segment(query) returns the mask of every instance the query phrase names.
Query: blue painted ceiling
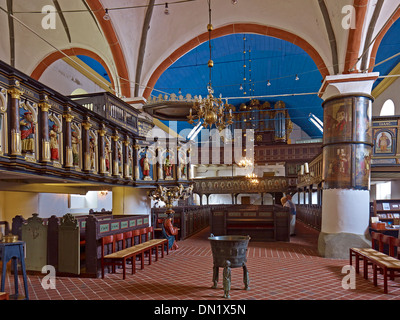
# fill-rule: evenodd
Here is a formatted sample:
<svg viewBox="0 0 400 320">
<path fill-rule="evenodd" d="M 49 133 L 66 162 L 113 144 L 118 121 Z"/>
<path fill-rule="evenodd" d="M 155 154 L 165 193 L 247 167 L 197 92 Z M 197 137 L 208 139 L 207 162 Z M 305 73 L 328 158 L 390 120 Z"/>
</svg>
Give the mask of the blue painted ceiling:
<svg viewBox="0 0 400 320">
<path fill-rule="evenodd" d="M 315 64 L 308 54 L 300 48 L 286 41 L 266 36 L 251 34 L 233 34 L 211 40 L 213 66 L 212 71 L 212 86 L 214 90 L 214 96 L 222 95 L 223 99 L 227 98 L 229 103 L 239 107 L 241 103 L 249 103 L 251 96 L 277 96 L 275 97 L 260 97 L 256 98 L 262 103 L 268 101 L 271 105 L 280 100 L 284 101 L 293 122 L 300 126 L 311 138 L 321 138 L 322 134 L 308 119 L 311 112 L 322 120 L 323 116 L 322 101 L 317 95 L 323 79 Z M 180 93 L 184 96 L 188 94 L 206 96 L 209 79 L 209 69 L 207 65 L 210 56 L 208 40 L 183 56 L 167 69 L 158 80 L 153 90 L 152 95 Z M 396 54 L 400 51 L 400 20 L 397 20 L 383 38 L 377 53 L 376 63 L 380 63 Z M 400 55 L 374 68 L 373 71 L 379 71 L 381 76 L 386 75 L 400 62 Z M 90 66 L 106 79 L 111 81 L 102 65 L 91 58 L 84 56 L 78 57 Z M 190 129 L 194 127 L 186 122 L 179 122 L 173 126 L 178 132 L 184 129 Z M 382 79 L 378 79 L 373 87 L 378 85 Z M 304 93 L 313 93 L 309 95 L 297 95 Z M 297 74 L 299 79 L 295 80 Z M 240 99 L 235 97 L 246 97 Z"/>
<path fill-rule="evenodd" d="M 233 34 L 211 40 L 213 66 L 212 71 L 212 85 L 215 97 L 221 95 L 238 108 L 240 104 L 249 102 L 252 96 L 268 96 L 281 95 L 274 97 L 261 97 L 257 98 L 261 103 L 268 101 L 271 105 L 280 100 L 284 101 L 291 117 L 292 121 L 300 126 L 313 138 L 321 138 L 322 134 L 308 119 L 310 111 L 322 120 L 322 100 L 316 95 L 321 85 L 322 77 L 315 64 L 304 50 L 286 41 L 266 36 L 251 34 Z M 179 89 L 184 97 L 186 94 L 206 96 L 209 79 L 209 69 L 207 65 L 210 56 L 209 47 L 209 42 L 207 41 L 184 55 L 166 70 L 157 81 L 152 94 L 157 96 L 161 93 L 178 94 Z M 185 122 L 178 125 L 178 130 L 185 128 L 191 128 Z M 315 93 L 310 95 L 300 96 L 281 96 L 302 93 Z M 297 74 L 300 80 L 295 80 Z M 239 90 L 241 85 L 244 90 Z M 245 97 L 240 99 L 236 97 Z"/>
<path fill-rule="evenodd" d="M 400 19 L 394 23 L 388 31 L 383 38 L 381 42 L 376 56 L 375 65 L 382 63 L 373 69 L 374 72 L 380 72 L 380 76 L 384 76 L 389 74 L 396 65 L 400 63 L 400 55 L 393 58 L 389 59 L 400 52 Z M 374 84 L 375 88 L 384 78 L 380 78 Z M 388 59 L 388 61 L 382 62 Z"/>
</svg>

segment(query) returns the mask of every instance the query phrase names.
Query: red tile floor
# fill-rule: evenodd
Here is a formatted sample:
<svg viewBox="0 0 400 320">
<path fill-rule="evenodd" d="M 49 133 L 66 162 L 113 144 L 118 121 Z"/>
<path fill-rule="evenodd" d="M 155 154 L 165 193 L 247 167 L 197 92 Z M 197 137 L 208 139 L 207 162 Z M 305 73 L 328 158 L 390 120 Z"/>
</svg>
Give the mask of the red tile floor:
<svg viewBox="0 0 400 320">
<path fill-rule="evenodd" d="M 356 289 L 343 289 L 341 280 L 348 274 L 342 273 L 342 268 L 349 264 L 348 260 L 329 259 L 318 256 L 317 249 L 318 232 L 297 221 L 297 237 L 292 237 L 290 242 L 249 242 L 247 265 L 250 279 L 250 290 L 245 291 L 242 279 L 242 268 L 232 269 L 231 300 L 400 300 L 400 278 L 389 282 L 389 294 L 383 294 L 382 275 L 378 279 L 378 287 L 373 286 L 371 269 L 369 273 L 369 280 L 365 280 L 360 273 L 355 276 Z M 105 279 L 69 277 L 57 277 L 55 289 L 44 289 L 41 284 L 44 275 L 28 275 L 30 300 L 219 300 L 223 302 L 222 269 L 220 269 L 220 281 L 217 289 L 212 289 L 212 256 L 209 241 L 209 227 L 188 239 L 178 242 L 180 248 L 141 270 L 138 262 L 136 274 L 132 275 L 127 270 L 127 278 L 123 281 L 120 269 L 116 274 L 106 274 Z M 6 291 L 13 290 L 13 276 L 7 274 Z"/>
</svg>

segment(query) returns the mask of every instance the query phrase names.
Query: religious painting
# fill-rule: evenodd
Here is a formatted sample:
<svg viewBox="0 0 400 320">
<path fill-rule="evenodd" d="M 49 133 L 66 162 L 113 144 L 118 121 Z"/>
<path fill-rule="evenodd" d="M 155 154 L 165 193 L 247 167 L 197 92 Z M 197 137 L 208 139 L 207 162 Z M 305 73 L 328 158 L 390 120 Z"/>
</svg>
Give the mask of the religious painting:
<svg viewBox="0 0 400 320">
<path fill-rule="evenodd" d="M 181 179 L 185 180 L 188 178 L 187 175 L 187 160 L 188 162 L 187 156 L 187 152 L 186 148 L 180 148 L 179 153 L 179 163 L 178 174 L 180 178 Z"/>
<path fill-rule="evenodd" d="M 153 172 L 155 156 L 154 152 L 149 148 L 145 147 L 139 150 L 139 152 L 138 162 L 139 168 L 139 179 L 142 180 L 154 180 L 154 172 Z"/>
<path fill-rule="evenodd" d="M 359 145 L 354 145 L 355 151 L 355 161 L 354 184 L 353 188 L 364 190 L 369 190 L 370 186 L 371 161 L 371 146 L 362 144 L 357 144 Z"/>
<path fill-rule="evenodd" d="M 19 111 L 20 122 L 19 120 L 21 139 L 21 152 L 25 155 L 25 159 L 29 161 L 36 161 L 38 147 L 37 144 L 37 108 L 37 104 L 32 104 L 28 101 L 21 103 Z"/>
<path fill-rule="evenodd" d="M 74 123 L 72 123 L 71 130 L 71 136 L 72 150 L 73 166 L 76 168 L 80 168 L 81 164 L 81 127 Z"/>
<path fill-rule="evenodd" d="M 379 155 L 392 155 L 396 153 L 396 143 L 397 129 L 395 128 L 385 128 L 383 129 L 374 129 L 374 154 Z"/>
<path fill-rule="evenodd" d="M 127 162 L 125 165 L 126 169 L 125 176 L 129 178 L 132 178 L 133 176 L 133 169 L 134 171 L 133 164 L 134 166 L 133 157 L 133 148 L 130 144 L 128 147 L 128 151 Z"/>
<path fill-rule="evenodd" d="M 348 99 L 350 100 L 337 102 L 335 101 L 327 102 L 324 106 L 324 143 L 328 143 L 342 141 L 352 141 L 352 99 Z"/>
<path fill-rule="evenodd" d="M 174 169 L 176 161 L 175 159 L 175 155 L 174 151 L 168 148 L 162 152 L 161 161 L 163 173 L 163 176 L 164 180 L 173 180 L 174 178 Z"/>
<path fill-rule="evenodd" d="M 90 129 L 89 134 L 89 152 L 87 156 L 88 156 L 87 163 L 88 168 L 87 169 L 91 171 L 96 172 L 98 171 L 97 163 L 98 155 L 98 137 L 95 131 Z"/>
<path fill-rule="evenodd" d="M 355 118 L 354 133 L 355 141 L 363 142 L 368 143 L 372 143 L 372 125 L 371 121 L 372 117 L 372 103 L 370 99 L 365 97 L 357 97 L 355 104 Z"/>
<path fill-rule="evenodd" d="M 114 165 L 116 166 L 115 171 L 119 176 L 123 177 L 123 148 L 122 143 L 121 141 L 117 141 L 116 144 L 116 148 L 117 148 L 116 152 L 117 156 L 117 159 L 114 160 Z"/>
<path fill-rule="evenodd" d="M 49 146 L 50 150 L 50 160 L 53 161 L 53 164 L 56 165 L 61 162 L 62 155 L 61 151 L 62 149 L 62 141 L 61 137 L 62 129 L 62 123 L 60 119 L 56 114 L 50 113 L 49 116 L 48 124 L 49 130 L 49 138 L 50 142 Z"/>
<path fill-rule="evenodd" d="M 325 159 L 324 164 L 323 173 L 324 171 L 325 188 L 331 189 L 334 188 L 351 188 L 352 156 L 352 150 L 351 145 L 344 144 L 342 145 L 326 146 L 323 150 L 323 158 Z"/>
<path fill-rule="evenodd" d="M 111 169 L 112 163 L 112 155 L 111 138 L 107 136 L 104 136 L 104 158 L 105 167 L 104 169 L 106 174 L 107 172 L 110 176 L 111 172 L 112 168 Z"/>
</svg>

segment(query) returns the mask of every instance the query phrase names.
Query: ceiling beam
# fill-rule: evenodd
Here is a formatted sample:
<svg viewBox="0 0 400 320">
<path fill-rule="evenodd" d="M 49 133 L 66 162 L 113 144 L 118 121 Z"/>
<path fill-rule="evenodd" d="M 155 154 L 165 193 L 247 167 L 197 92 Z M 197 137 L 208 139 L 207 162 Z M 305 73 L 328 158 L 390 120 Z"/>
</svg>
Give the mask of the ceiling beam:
<svg viewBox="0 0 400 320">
<path fill-rule="evenodd" d="M 7 0 L 8 23 L 9 29 L 10 52 L 10 65 L 15 68 L 15 36 L 14 23 L 12 15 L 13 15 L 13 0 Z"/>
<path fill-rule="evenodd" d="M 57 0 L 53 0 L 53 3 L 56 9 L 62 23 L 67 36 L 69 41 L 70 44 L 71 42 L 71 37 L 67 23 L 61 8 Z"/>
<path fill-rule="evenodd" d="M 361 70 L 365 70 L 368 68 L 367 63 L 368 65 L 369 55 L 364 53 L 370 50 L 369 49 L 372 43 L 371 41 L 374 31 L 375 31 L 376 23 L 380 15 L 384 0 L 378 0 L 375 7 L 368 29 L 364 44 L 364 49 L 361 66 Z"/>
<path fill-rule="evenodd" d="M 139 47 L 139 51 L 136 69 L 135 83 L 134 96 L 138 96 L 139 94 L 139 87 L 144 58 L 147 40 L 147 36 L 150 25 L 151 18 L 155 2 L 155 0 L 150 0 L 149 3 L 146 13 L 143 26 L 140 45 Z"/>
<path fill-rule="evenodd" d="M 372 92 L 372 96 L 376 99 L 378 97 L 400 77 L 392 76 L 393 75 L 399 75 L 400 73 L 400 63 L 398 63 L 391 71 L 388 75 L 393 77 L 387 77 L 382 80 L 375 88 Z"/>
<path fill-rule="evenodd" d="M 333 67 L 334 71 L 334 75 L 339 73 L 339 66 L 337 48 L 337 44 L 334 31 L 332 25 L 330 18 L 329 13 L 324 0 L 318 0 L 318 1 L 322 15 L 324 19 L 326 29 L 328 36 L 331 49 Z"/>
</svg>

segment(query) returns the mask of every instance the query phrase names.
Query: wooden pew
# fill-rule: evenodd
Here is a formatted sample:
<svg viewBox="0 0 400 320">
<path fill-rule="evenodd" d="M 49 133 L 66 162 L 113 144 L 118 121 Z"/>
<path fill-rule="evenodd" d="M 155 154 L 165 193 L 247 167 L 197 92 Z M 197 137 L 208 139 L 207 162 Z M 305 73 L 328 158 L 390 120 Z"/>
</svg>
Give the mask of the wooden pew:
<svg viewBox="0 0 400 320">
<path fill-rule="evenodd" d="M 398 249 L 400 245 L 400 239 L 387 235 L 376 232 L 372 232 L 372 248 L 350 248 L 350 266 L 353 262 L 353 256 L 355 259 L 355 269 L 358 274 L 360 270 L 360 261 L 363 261 L 363 277 L 368 280 L 368 266 L 372 265 L 373 271 L 373 281 L 375 286 L 377 286 L 377 277 L 378 271 L 383 275 L 384 287 L 384 293 L 388 293 L 388 287 L 387 283 L 388 277 L 392 280 L 396 277 L 400 276 L 398 273 L 400 270 L 399 250 Z"/>
<path fill-rule="evenodd" d="M 104 271 L 106 266 L 112 266 L 112 272 L 115 272 L 115 267 L 118 265 L 122 266 L 123 270 L 123 279 L 126 279 L 126 267 L 128 260 L 131 260 L 132 270 L 133 275 L 136 271 L 136 257 L 140 255 L 141 263 L 141 269 L 144 269 L 144 259 L 145 253 L 148 253 L 148 264 L 151 265 L 152 259 L 152 251 L 155 250 L 155 260 L 158 261 L 158 250 L 160 247 L 161 257 L 164 257 L 164 250 L 166 249 L 168 255 L 168 243 L 167 239 L 151 239 L 120 250 L 116 250 L 116 242 L 118 238 L 118 235 L 114 236 L 110 235 L 102 238 L 102 246 L 101 269 L 102 278 L 104 278 Z M 106 245 L 112 245 L 112 253 L 105 254 Z M 143 232 L 147 232 L 147 228 L 143 228 Z"/>
</svg>

